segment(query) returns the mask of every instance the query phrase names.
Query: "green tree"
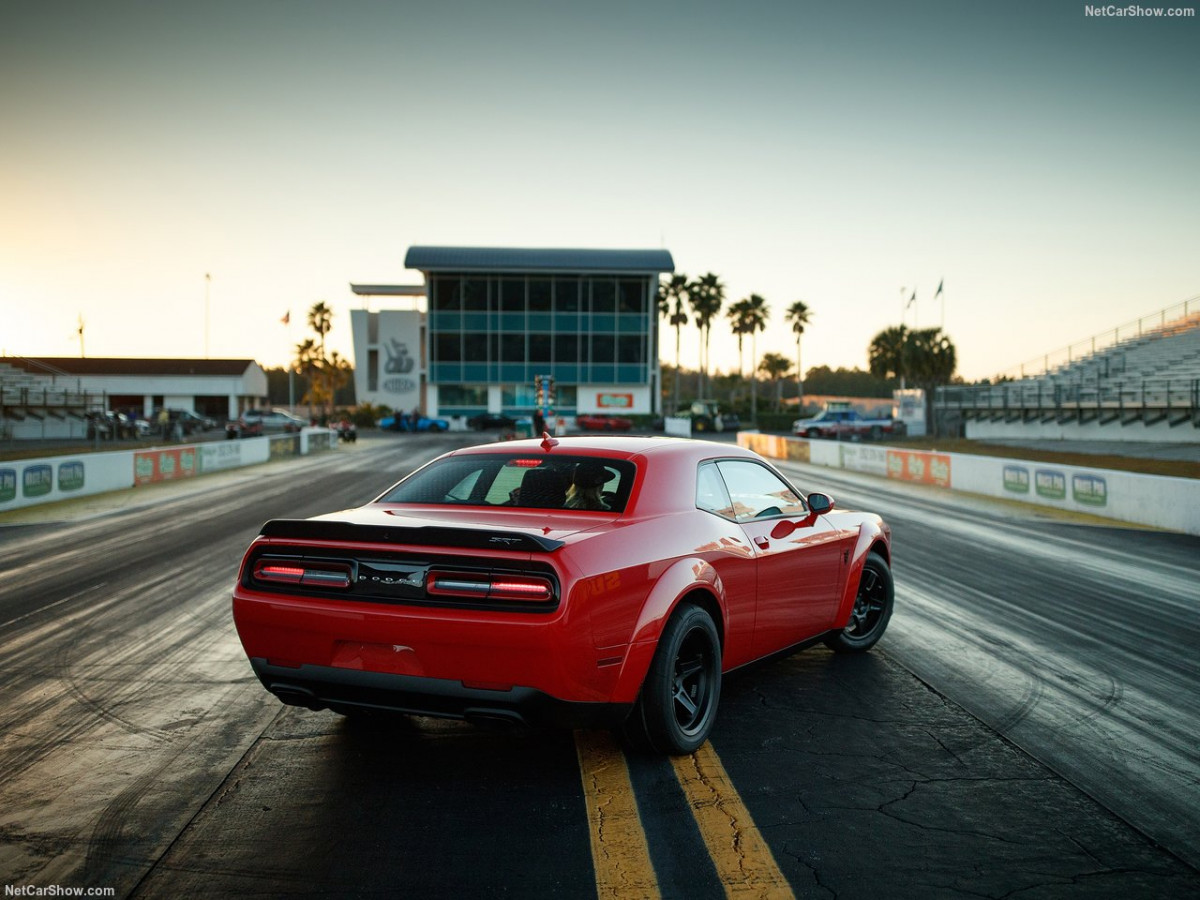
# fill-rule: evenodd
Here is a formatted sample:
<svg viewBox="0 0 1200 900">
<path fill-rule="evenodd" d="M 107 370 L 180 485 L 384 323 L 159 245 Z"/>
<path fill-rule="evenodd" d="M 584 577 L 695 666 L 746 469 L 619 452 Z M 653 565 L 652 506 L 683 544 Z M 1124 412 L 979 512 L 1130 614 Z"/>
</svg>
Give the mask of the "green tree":
<svg viewBox="0 0 1200 900">
<path fill-rule="evenodd" d="M 875 336 L 868 348 L 868 360 L 871 373 L 879 377 L 899 377 L 902 388 L 909 384 L 923 391 L 927 429 L 936 434 L 936 423 L 933 417 L 936 388 L 951 383 L 957 364 L 956 347 L 940 328 L 909 330 L 902 326 L 886 328 Z"/>
<path fill-rule="evenodd" d="M 757 369 L 775 383 L 775 398 L 774 411 L 779 413 L 782 409 L 782 380 L 791 370 L 792 362 L 780 354 L 769 352 L 764 354 Z"/>
<path fill-rule="evenodd" d="M 325 360 L 325 337 L 331 329 L 333 312 L 324 301 L 319 301 L 310 308 L 307 315 L 308 325 L 318 334 L 317 351 L 321 359 Z"/>
<path fill-rule="evenodd" d="M 725 288 L 716 274 L 708 273 L 688 285 L 688 297 L 701 336 L 700 361 L 700 393 L 703 397 L 708 388 L 709 354 L 709 342 L 712 321 L 719 313 L 725 300 Z"/>
<path fill-rule="evenodd" d="M 880 378 L 899 379 L 901 388 L 905 388 L 906 370 L 906 348 L 908 337 L 908 330 L 904 325 L 888 327 L 874 336 L 868 348 L 868 367 L 871 374 Z"/>
<path fill-rule="evenodd" d="M 786 318 L 791 325 L 796 338 L 796 373 L 798 397 L 798 410 L 802 415 L 803 409 L 803 372 L 801 360 L 801 338 L 813 315 L 810 309 L 803 301 L 797 300 L 787 309 Z"/>
<path fill-rule="evenodd" d="M 321 357 L 318 352 L 317 343 L 311 338 L 306 338 L 303 342 L 297 345 L 295 349 L 294 367 L 300 371 L 306 380 L 307 389 L 301 398 L 301 402 L 309 404 L 309 414 L 311 419 L 313 412 L 313 407 L 320 392 L 315 389 L 316 379 L 315 377 Z"/>
<path fill-rule="evenodd" d="M 731 306 L 727 314 L 732 324 L 732 329 L 738 340 L 739 366 L 739 378 L 743 372 L 742 357 L 742 341 L 744 335 L 750 335 L 752 345 L 751 352 L 752 360 L 757 360 L 756 335 L 766 329 L 769 313 L 769 306 L 763 296 L 752 294 Z M 751 420 L 757 421 L 757 392 L 758 374 L 755 370 L 751 375 Z"/>
<path fill-rule="evenodd" d="M 674 414 L 678 410 L 680 399 L 679 394 L 680 380 L 680 349 L 681 327 L 689 322 L 685 304 L 687 303 L 689 282 L 685 274 L 680 273 L 672 276 L 668 283 L 659 285 L 657 300 L 659 315 L 668 319 L 668 324 L 675 329 L 675 356 L 673 386 L 674 399 L 670 414 Z"/>
</svg>

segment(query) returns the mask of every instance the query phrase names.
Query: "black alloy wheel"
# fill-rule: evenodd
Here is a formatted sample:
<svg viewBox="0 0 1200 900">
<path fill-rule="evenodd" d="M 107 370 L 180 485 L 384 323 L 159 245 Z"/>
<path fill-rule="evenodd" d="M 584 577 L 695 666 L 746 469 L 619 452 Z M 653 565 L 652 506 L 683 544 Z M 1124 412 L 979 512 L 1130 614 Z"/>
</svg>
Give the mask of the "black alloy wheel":
<svg viewBox="0 0 1200 900">
<path fill-rule="evenodd" d="M 710 733 L 718 707 L 721 683 L 721 647 L 716 628 L 708 611 L 686 602 L 678 608 L 665 627 L 637 704 L 629 724 L 635 742 L 647 744 L 657 752 L 678 755 L 691 754 L 702 745 Z"/>
<path fill-rule="evenodd" d="M 860 579 L 855 601 L 846 627 L 840 632 L 825 639 L 826 645 L 838 652 L 862 652 L 875 645 L 885 632 L 894 604 L 894 585 L 889 566 L 882 556 L 872 552 L 867 556 Z"/>
</svg>

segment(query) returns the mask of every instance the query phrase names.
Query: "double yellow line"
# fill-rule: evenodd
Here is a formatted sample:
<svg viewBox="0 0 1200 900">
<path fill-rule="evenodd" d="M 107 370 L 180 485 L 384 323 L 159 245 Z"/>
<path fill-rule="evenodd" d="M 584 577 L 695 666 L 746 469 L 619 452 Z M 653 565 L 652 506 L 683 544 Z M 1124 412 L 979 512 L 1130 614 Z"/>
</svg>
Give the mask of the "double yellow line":
<svg viewBox="0 0 1200 900">
<path fill-rule="evenodd" d="M 625 756 L 609 732 L 577 732 L 575 739 L 589 821 L 589 831 L 599 900 L 629 900 L 634 897 L 655 900 L 661 897 Z M 728 898 L 795 898 L 788 883 L 710 743 L 705 743 L 694 755 L 671 758 L 676 775 Z"/>
</svg>

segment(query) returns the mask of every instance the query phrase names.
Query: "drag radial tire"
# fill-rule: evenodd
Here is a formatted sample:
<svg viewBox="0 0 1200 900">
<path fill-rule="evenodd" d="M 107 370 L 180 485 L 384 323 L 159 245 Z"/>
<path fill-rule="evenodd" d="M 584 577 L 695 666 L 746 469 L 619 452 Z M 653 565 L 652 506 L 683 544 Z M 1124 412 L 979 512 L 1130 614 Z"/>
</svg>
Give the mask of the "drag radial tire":
<svg viewBox="0 0 1200 900">
<path fill-rule="evenodd" d="M 894 585 L 889 566 L 882 556 L 873 552 L 868 554 L 860 579 L 855 601 L 848 623 L 842 631 L 825 638 L 824 643 L 836 652 L 861 652 L 869 649 L 882 637 L 892 613 L 894 597 Z"/>
<path fill-rule="evenodd" d="M 703 609 L 690 603 L 683 603 L 674 612 L 664 628 L 637 703 L 626 726 L 626 734 L 636 746 L 646 746 L 660 753 L 683 755 L 692 753 L 706 741 L 716 716 L 721 686 L 721 650 L 719 637 L 711 616 Z"/>
</svg>

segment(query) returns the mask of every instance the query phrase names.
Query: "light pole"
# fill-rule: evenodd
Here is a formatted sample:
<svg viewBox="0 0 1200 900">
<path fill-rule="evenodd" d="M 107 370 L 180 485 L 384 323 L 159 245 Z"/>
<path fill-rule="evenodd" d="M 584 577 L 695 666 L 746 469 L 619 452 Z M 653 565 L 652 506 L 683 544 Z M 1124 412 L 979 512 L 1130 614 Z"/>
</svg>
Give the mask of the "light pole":
<svg viewBox="0 0 1200 900">
<path fill-rule="evenodd" d="M 204 340 L 204 355 L 207 360 L 209 357 L 210 292 L 211 274 L 205 272 L 205 317 Z"/>
</svg>

